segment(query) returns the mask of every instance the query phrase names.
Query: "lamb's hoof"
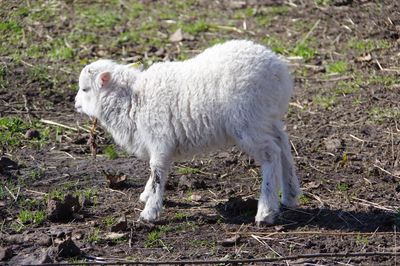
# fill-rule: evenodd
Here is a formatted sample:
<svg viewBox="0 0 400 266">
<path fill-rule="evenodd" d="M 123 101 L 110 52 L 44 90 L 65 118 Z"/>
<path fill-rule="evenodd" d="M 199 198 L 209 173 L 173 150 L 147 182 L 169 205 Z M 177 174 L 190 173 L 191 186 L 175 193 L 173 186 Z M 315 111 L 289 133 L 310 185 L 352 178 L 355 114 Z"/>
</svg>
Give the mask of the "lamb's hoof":
<svg viewBox="0 0 400 266">
<path fill-rule="evenodd" d="M 146 222 L 150 222 L 150 223 L 154 222 L 158 219 L 160 212 L 154 208 L 153 209 L 147 210 L 146 209 L 141 212 L 139 220 Z"/>
<path fill-rule="evenodd" d="M 261 229 L 262 228 L 270 227 L 274 225 L 266 222 L 260 221 L 256 221 L 255 224 L 256 222 L 256 227 Z"/>
<path fill-rule="evenodd" d="M 257 213 L 257 215 L 255 219 L 257 227 L 262 227 L 270 225 L 272 225 L 275 223 L 276 217 L 278 213 L 277 211 L 268 211 L 270 212 L 262 213 Z"/>
</svg>

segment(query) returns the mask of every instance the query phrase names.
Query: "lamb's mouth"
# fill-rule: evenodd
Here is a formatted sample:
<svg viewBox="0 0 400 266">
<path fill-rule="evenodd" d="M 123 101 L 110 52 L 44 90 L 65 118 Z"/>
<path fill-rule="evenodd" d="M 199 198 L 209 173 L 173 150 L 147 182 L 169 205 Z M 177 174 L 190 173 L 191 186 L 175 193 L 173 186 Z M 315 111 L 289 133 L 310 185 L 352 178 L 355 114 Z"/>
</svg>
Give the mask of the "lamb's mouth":
<svg viewBox="0 0 400 266">
<path fill-rule="evenodd" d="M 82 113 L 82 106 L 75 106 L 75 108 L 77 112 Z"/>
</svg>

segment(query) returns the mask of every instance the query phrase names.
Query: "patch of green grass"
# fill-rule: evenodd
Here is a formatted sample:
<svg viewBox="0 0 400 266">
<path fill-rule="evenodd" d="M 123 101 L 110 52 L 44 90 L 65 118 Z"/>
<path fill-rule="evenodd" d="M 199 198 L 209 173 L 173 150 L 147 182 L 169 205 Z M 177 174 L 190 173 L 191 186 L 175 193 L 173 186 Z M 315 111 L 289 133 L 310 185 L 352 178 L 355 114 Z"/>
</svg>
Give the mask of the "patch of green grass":
<svg viewBox="0 0 400 266">
<path fill-rule="evenodd" d="M 97 205 L 98 199 L 98 190 L 97 192 L 96 188 L 90 188 L 82 189 L 72 188 L 68 190 L 75 189 L 75 190 L 72 195 L 79 197 L 77 198 L 85 198 L 85 199 L 90 201 L 93 205 Z M 69 189 L 63 188 L 67 190 Z"/>
<path fill-rule="evenodd" d="M 283 6 L 271 6 L 265 7 L 260 9 L 256 12 L 253 11 L 255 18 L 256 21 L 259 26 L 267 26 L 271 22 L 274 17 L 281 15 L 283 15 L 289 12 L 289 7 L 287 6 L 281 5 Z"/>
<path fill-rule="evenodd" d="M 355 243 L 359 245 L 366 246 L 364 245 L 368 245 L 369 241 L 367 237 L 363 235 L 359 234 L 357 234 L 356 237 Z"/>
<path fill-rule="evenodd" d="M 8 71 L 6 66 L 5 65 L 1 65 L 0 68 L 0 89 L 4 89 L 6 88 L 8 84 L 7 75 Z"/>
<path fill-rule="evenodd" d="M 328 64 L 326 70 L 328 74 L 332 74 L 334 73 L 338 74 L 342 74 L 346 73 L 348 69 L 348 65 L 347 62 L 343 61 L 338 61 Z"/>
<path fill-rule="evenodd" d="M 296 45 L 293 49 L 294 50 L 290 51 L 291 55 L 295 56 L 299 56 L 306 60 L 306 61 L 311 59 L 315 57 L 316 53 L 317 53 L 316 50 L 311 47 L 307 41 L 305 41 L 297 44 Z"/>
<path fill-rule="evenodd" d="M 314 3 L 318 6 L 326 6 L 330 4 L 331 0 L 314 0 Z"/>
<path fill-rule="evenodd" d="M 0 145 L 9 149 L 14 149 L 22 143 L 22 139 L 24 138 L 24 133 L 28 130 L 29 126 L 22 121 L 22 120 L 18 118 L 8 117 L 2 117 L 4 118 L 0 118 L 0 131 L 2 132 L 0 135 Z"/>
<path fill-rule="evenodd" d="M 261 42 L 267 46 L 273 51 L 276 53 L 283 54 L 288 54 L 288 51 L 284 44 L 282 40 L 281 40 L 276 37 L 270 36 L 271 37 L 266 37 L 261 40 Z"/>
<path fill-rule="evenodd" d="M 349 185 L 345 182 L 338 182 L 336 186 L 337 189 L 341 192 L 345 192 L 349 190 Z"/>
<path fill-rule="evenodd" d="M 106 227 L 110 227 L 116 223 L 116 221 L 114 217 L 110 216 L 106 217 L 102 220 L 102 222 Z"/>
<path fill-rule="evenodd" d="M 385 76 L 379 75 L 370 75 L 367 80 L 367 84 L 365 85 L 382 85 L 386 87 L 390 87 L 400 83 L 400 81 L 396 76 L 392 75 L 383 75 Z"/>
<path fill-rule="evenodd" d="M 143 12 L 145 7 L 142 3 L 137 3 L 135 2 L 129 5 L 129 18 L 132 19 L 139 17 L 142 12 Z"/>
<path fill-rule="evenodd" d="M 124 32 L 119 35 L 116 41 L 116 44 L 129 44 L 131 45 L 135 43 L 139 43 L 139 42 L 141 39 L 140 33 L 136 31 L 127 31 L 129 32 Z"/>
<path fill-rule="evenodd" d="M 381 40 L 361 39 L 353 38 L 348 41 L 347 46 L 348 48 L 353 49 L 361 53 L 369 53 L 376 49 L 387 49 L 391 47 L 391 43 L 389 41 L 385 40 Z"/>
<path fill-rule="evenodd" d="M 0 32 L 2 32 L 4 34 L 6 32 L 18 33 L 22 31 L 22 26 L 20 26 L 17 22 L 13 21 L 2 21 L 4 22 L 0 22 Z"/>
<path fill-rule="evenodd" d="M 45 212 L 41 210 L 38 211 L 22 210 L 19 213 L 18 218 L 23 224 L 32 223 L 37 225 L 42 223 L 45 220 L 46 216 Z"/>
<path fill-rule="evenodd" d="M 194 248 L 207 248 L 214 249 L 216 245 L 215 241 L 208 240 L 204 239 L 194 239 L 190 241 L 190 246 L 192 246 Z"/>
<path fill-rule="evenodd" d="M 299 199 L 300 203 L 303 205 L 307 205 L 311 203 L 311 198 L 308 196 L 304 194 L 302 194 Z"/>
<path fill-rule="evenodd" d="M 17 222 L 13 222 L 12 224 L 11 222 L 10 228 L 16 232 L 16 233 L 20 233 L 21 232 L 25 229 L 25 225 L 21 223 Z"/>
<path fill-rule="evenodd" d="M 154 230 L 150 232 L 149 232 L 145 241 L 144 246 L 147 248 L 152 248 L 160 246 L 161 242 L 161 232 L 158 230 Z"/>
<path fill-rule="evenodd" d="M 82 20 L 81 23 L 83 25 L 87 25 L 83 28 L 99 28 L 101 29 L 108 28 L 110 29 L 117 25 L 120 21 L 120 17 L 117 13 L 115 9 L 111 8 L 104 10 L 103 11 L 100 7 L 94 6 L 90 8 L 81 12 L 80 16 Z"/>
<path fill-rule="evenodd" d="M 179 212 L 175 214 L 174 217 L 175 219 L 180 220 L 186 219 L 187 215 L 181 212 Z"/>
<path fill-rule="evenodd" d="M 339 81 L 335 88 L 335 94 L 338 95 L 344 95 L 353 94 L 359 91 L 359 87 L 360 88 L 358 84 L 352 81 Z"/>
<path fill-rule="evenodd" d="M 59 189 L 54 189 L 56 190 L 51 190 L 45 197 L 46 201 L 50 200 L 51 199 L 56 199 L 63 200 L 65 195 L 64 195 L 65 193 Z"/>
<path fill-rule="evenodd" d="M 115 147 L 114 145 L 110 145 L 106 147 L 103 152 L 109 159 L 113 160 L 118 158 L 119 157 Z"/>
<path fill-rule="evenodd" d="M 90 243 L 95 243 L 100 241 L 101 240 L 100 229 L 98 228 L 92 228 L 92 230 L 91 228 L 86 236 L 86 240 Z"/>
<path fill-rule="evenodd" d="M 175 171 L 179 174 L 183 175 L 192 174 L 196 174 L 201 172 L 201 170 L 197 168 L 187 167 L 180 167 Z"/>
<path fill-rule="evenodd" d="M 372 107 L 368 112 L 369 118 L 370 120 L 378 122 L 382 122 L 386 120 L 393 119 L 400 119 L 400 109 L 395 107 L 387 107 L 387 108 L 376 106 L 377 107 Z"/>
<path fill-rule="evenodd" d="M 38 81 L 42 83 L 46 83 L 51 82 L 51 77 L 46 68 L 41 65 L 35 65 L 35 66 L 28 68 L 27 74 L 28 72 L 28 78 L 32 80 Z"/>
<path fill-rule="evenodd" d="M 336 102 L 336 96 L 332 95 L 317 95 L 313 97 L 313 103 L 322 107 L 326 109 L 327 109 L 333 106 Z"/>
<path fill-rule="evenodd" d="M 183 31 L 193 35 L 198 35 L 199 33 L 206 32 L 210 29 L 210 24 L 209 24 L 204 20 L 197 20 L 196 22 L 192 23 L 186 23 L 181 25 Z"/>
<path fill-rule="evenodd" d="M 72 47 L 68 46 L 66 42 L 62 40 L 57 40 L 52 44 L 52 48 L 48 55 L 50 59 L 57 60 L 68 60 L 73 59 L 74 55 L 74 49 L 73 51 Z"/>
</svg>

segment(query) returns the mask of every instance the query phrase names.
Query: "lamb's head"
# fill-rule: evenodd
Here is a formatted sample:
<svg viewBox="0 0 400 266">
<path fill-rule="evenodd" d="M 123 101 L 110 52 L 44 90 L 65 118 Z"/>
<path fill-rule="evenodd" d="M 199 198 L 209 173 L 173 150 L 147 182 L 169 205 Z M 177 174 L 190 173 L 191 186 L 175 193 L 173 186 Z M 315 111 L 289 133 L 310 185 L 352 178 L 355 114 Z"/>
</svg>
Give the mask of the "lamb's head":
<svg viewBox="0 0 400 266">
<path fill-rule="evenodd" d="M 78 112 L 86 114 L 89 116 L 98 118 L 101 110 L 100 99 L 107 91 L 111 89 L 112 85 L 112 74 L 115 69 L 118 65 L 114 62 L 110 60 L 98 60 L 84 67 L 80 74 L 79 81 L 79 89 L 77 94 L 75 98 L 75 107 Z"/>
</svg>

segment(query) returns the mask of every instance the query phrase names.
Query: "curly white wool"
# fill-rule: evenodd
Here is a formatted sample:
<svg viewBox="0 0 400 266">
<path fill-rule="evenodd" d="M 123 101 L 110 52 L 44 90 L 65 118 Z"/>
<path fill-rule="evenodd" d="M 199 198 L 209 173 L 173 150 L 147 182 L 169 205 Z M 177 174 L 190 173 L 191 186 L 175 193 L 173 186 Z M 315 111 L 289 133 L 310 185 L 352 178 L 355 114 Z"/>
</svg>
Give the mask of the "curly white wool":
<svg viewBox="0 0 400 266">
<path fill-rule="evenodd" d="M 263 179 L 256 218 L 256 222 L 273 223 L 279 208 L 278 189 L 282 184 L 282 205 L 295 206 L 300 193 L 299 182 L 296 176 L 288 138 L 282 120 L 287 110 L 293 87 L 293 82 L 286 64 L 276 55 L 264 46 L 242 40 L 233 40 L 207 49 L 202 53 L 192 59 L 181 62 L 156 63 L 144 71 L 125 65 L 121 65 L 109 60 L 100 60 L 86 66 L 81 72 L 75 106 L 78 111 L 99 119 L 104 127 L 110 132 L 117 143 L 136 156 L 150 161 L 151 175 L 139 200 L 146 202 L 141 218 L 152 222 L 159 218 L 162 207 L 162 200 L 170 163 L 177 158 L 182 158 L 201 152 L 236 144 L 259 162 L 261 166 Z"/>
</svg>

